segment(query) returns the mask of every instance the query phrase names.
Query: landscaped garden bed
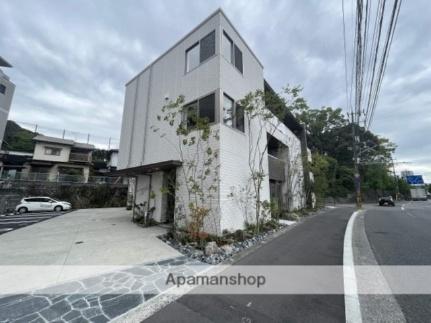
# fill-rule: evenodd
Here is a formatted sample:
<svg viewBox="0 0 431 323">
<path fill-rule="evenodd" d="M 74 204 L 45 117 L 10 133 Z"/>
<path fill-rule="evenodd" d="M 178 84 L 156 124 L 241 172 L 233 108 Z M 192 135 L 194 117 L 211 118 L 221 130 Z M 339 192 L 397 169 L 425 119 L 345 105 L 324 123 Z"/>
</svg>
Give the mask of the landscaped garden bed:
<svg viewBox="0 0 431 323">
<path fill-rule="evenodd" d="M 185 231 L 170 232 L 158 237 L 163 241 L 188 257 L 210 264 L 217 264 L 230 258 L 234 255 L 242 251 L 260 243 L 266 240 L 279 231 L 296 222 L 295 221 L 281 220 L 271 220 L 261 225 L 259 233 L 256 233 L 256 229 L 254 225 L 247 225 L 245 230 L 238 230 L 234 232 L 229 232 L 225 231 L 222 236 L 213 236 L 201 231 L 197 237 L 191 237 L 189 233 Z"/>
</svg>

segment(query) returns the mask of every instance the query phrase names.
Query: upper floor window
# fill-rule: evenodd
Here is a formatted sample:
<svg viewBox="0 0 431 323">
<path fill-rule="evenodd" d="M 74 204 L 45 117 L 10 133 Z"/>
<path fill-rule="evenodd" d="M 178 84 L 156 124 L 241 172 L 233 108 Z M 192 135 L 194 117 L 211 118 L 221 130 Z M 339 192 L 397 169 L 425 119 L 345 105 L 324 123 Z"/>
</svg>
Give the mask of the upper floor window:
<svg viewBox="0 0 431 323">
<path fill-rule="evenodd" d="M 225 94 L 224 93 L 223 104 L 223 123 L 231 127 L 233 126 L 234 101 L 230 97 Z"/>
<path fill-rule="evenodd" d="M 6 92 L 6 86 L 4 84 L 0 84 L 0 93 L 5 94 Z"/>
<path fill-rule="evenodd" d="M 244 123 L 245 119 L 244 118 L 244 109 L 239 104 L 235 104 L 233 99 L 228 96 L 229 95 L 224 94 L 223 103 L 223 122 L 228 126 L 233 127 L 243 132 L 245 128 Z"/>
<path fill-rule="evenodd" d="M 225 32 L 223 32 L 222 49 L 222 53 L 224 57 L 229 61 L 227 62 L 233 63 L 233 42 Z"/>
<path fill-rule="evenodd" d="M 193 46 L 186 50 L 186 72 L 188 72 L 195 68 L 200 64 L 215 54 L 215 31 L 212 32 L 205 36 L 198 42 L 193 45 Z"/>
<path fill-rule="evenodd" d="M 199 61 L 199 43 L 196 43 L 196 44 L 186 51 L 186 71 L 189 72 L 200 64 Z"/>
<path fill-rule="evenodd" d="M 234 48 L 234 55 L 235 65 L 238 70 L 242 73 L 243 73 L 243 59 L 241 50 L 235 45 Z"/>
<path fill-rule="evenodd" d="M 45 147 L 45 155 L 60 156 L 62 148 L 61 150 L 61 148 L 49 147 Z"/>
<path fill-rule="evenodd" d="M 222 49 L 222 53 L 225 58 L 238 69 L 242 74 L 243 72 L 243 59 L 242 52 L 236 44 L 234 44 L 230 37 L 229 37 L 225 31 L 223 31 Z"/>
<path fill-rule="evenodd" d="M 187 127 L 191 128 L 195 127 L 198 119 L 204 119 L 206 122 L 211 123 L 215 122 L 215 94 L 213 93 L 209 95 L 199 99 L 190 103 L 185 106 L 185 114 L 182 119 L 187 123 Z"/>
</svg>

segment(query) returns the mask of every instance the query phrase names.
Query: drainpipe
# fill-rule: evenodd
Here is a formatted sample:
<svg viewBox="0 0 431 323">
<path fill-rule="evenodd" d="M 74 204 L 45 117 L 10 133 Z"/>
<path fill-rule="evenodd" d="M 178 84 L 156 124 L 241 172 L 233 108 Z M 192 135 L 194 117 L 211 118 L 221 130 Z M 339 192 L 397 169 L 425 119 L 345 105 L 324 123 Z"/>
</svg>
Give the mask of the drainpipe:
<svg viewBox="0 0 431 323">
<path fill-rule="evenodd" d="M 148 175 L 145 175 L 149 177 L 149 184 L 148 195 L 147 212 L 148 213 L 150 209 L 151 194 L 152 188 L 152 177 L 151 173 L 150 175 L 146 174 Z"/>
</svg>

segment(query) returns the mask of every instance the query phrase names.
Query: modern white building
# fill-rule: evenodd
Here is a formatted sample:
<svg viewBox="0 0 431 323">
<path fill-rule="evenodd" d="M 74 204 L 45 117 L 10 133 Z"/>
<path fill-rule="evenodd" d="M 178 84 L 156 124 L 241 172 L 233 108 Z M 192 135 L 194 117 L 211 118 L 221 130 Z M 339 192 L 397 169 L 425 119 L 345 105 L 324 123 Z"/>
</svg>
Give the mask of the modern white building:
<svg viewBox="0 0 431 323">
<path fill-rule="evenodd" d="M 180 189 L 174 193 L 178 195 L 174 200 L 171 194 L 161 193 L 160 189 L 172 180 L 184 184 L 183 163 L 175 147 L 176 135 L 175 130 L 157 119 L 166 103 L 182 95 L 199 116 L 207 117 L 213 130 L 219 132 L 219 139 L 211 144 L 218 152 L 218 162 L 217 194 L 211 201 L 211 215 L 205 219 L 204 231 L 215 234 L 244 228 L 245 222 L 253 222 L 253 201 L 244 198 L 244 189 L 250 182 L 249 155 L 249 134 L 259 132 L 259 123 L 251 122 L 249 130 L 244 115 L 237 103 L 247 94 L 256 90 L 273 91 L 264 78 L 262 64 L 220 8 L 126 84 L 118 165 L 118 173 L 135 178 L 134 185 L 135 204 L 143 203 L 154 208 L 153 218 L 160 222 L 170 222 L 187 208 L 182 199 L 187 193 Z M 268 145 L 263 164 L 266 175 L 262 187 L 261 200 L 276 200 L 282 209 L 290 210 L 304 207 L 307 202 L 305 184 L 311 177 L 304 173 L 303 160 L 308 158 L 309 151 L 306 146 L 305 133 L 302 127 L 290 113 L 284 119 L 277 122 L 275 131 L 265 130 L 261 145 Z M 155 127 L 161 131 L 155 132 Z"/>
<path fill-rule="evenodd" d="M 5 67 L 9 68 L 13 66 L 0 56 L 0 148 L 2 144 L 7 121 L 15 88 L 15 84 L 11 82 L 9 77 L 3 72 L 1 68 Z"/>
</svg>

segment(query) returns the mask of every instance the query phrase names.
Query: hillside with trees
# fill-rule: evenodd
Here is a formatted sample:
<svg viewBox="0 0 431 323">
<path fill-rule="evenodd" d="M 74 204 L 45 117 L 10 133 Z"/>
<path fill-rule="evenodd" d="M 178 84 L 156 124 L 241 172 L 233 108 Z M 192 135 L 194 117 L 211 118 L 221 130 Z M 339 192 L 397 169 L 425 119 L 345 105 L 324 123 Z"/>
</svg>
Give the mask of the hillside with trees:
<svg viewBox="0 0 431 323">
<path fill-rule="evenodd" d="M 1 148 L 3 150 L 10 150 L 15 151 L 28 152 L 32 153 L 34 149 L 34 143 L 32 139 L 37 135 L 37 133 L 30 131 L 19 126 L 18 124 L 11 120 L 8 120 L 6 126 L 3 142 Z"/>
</svg>

